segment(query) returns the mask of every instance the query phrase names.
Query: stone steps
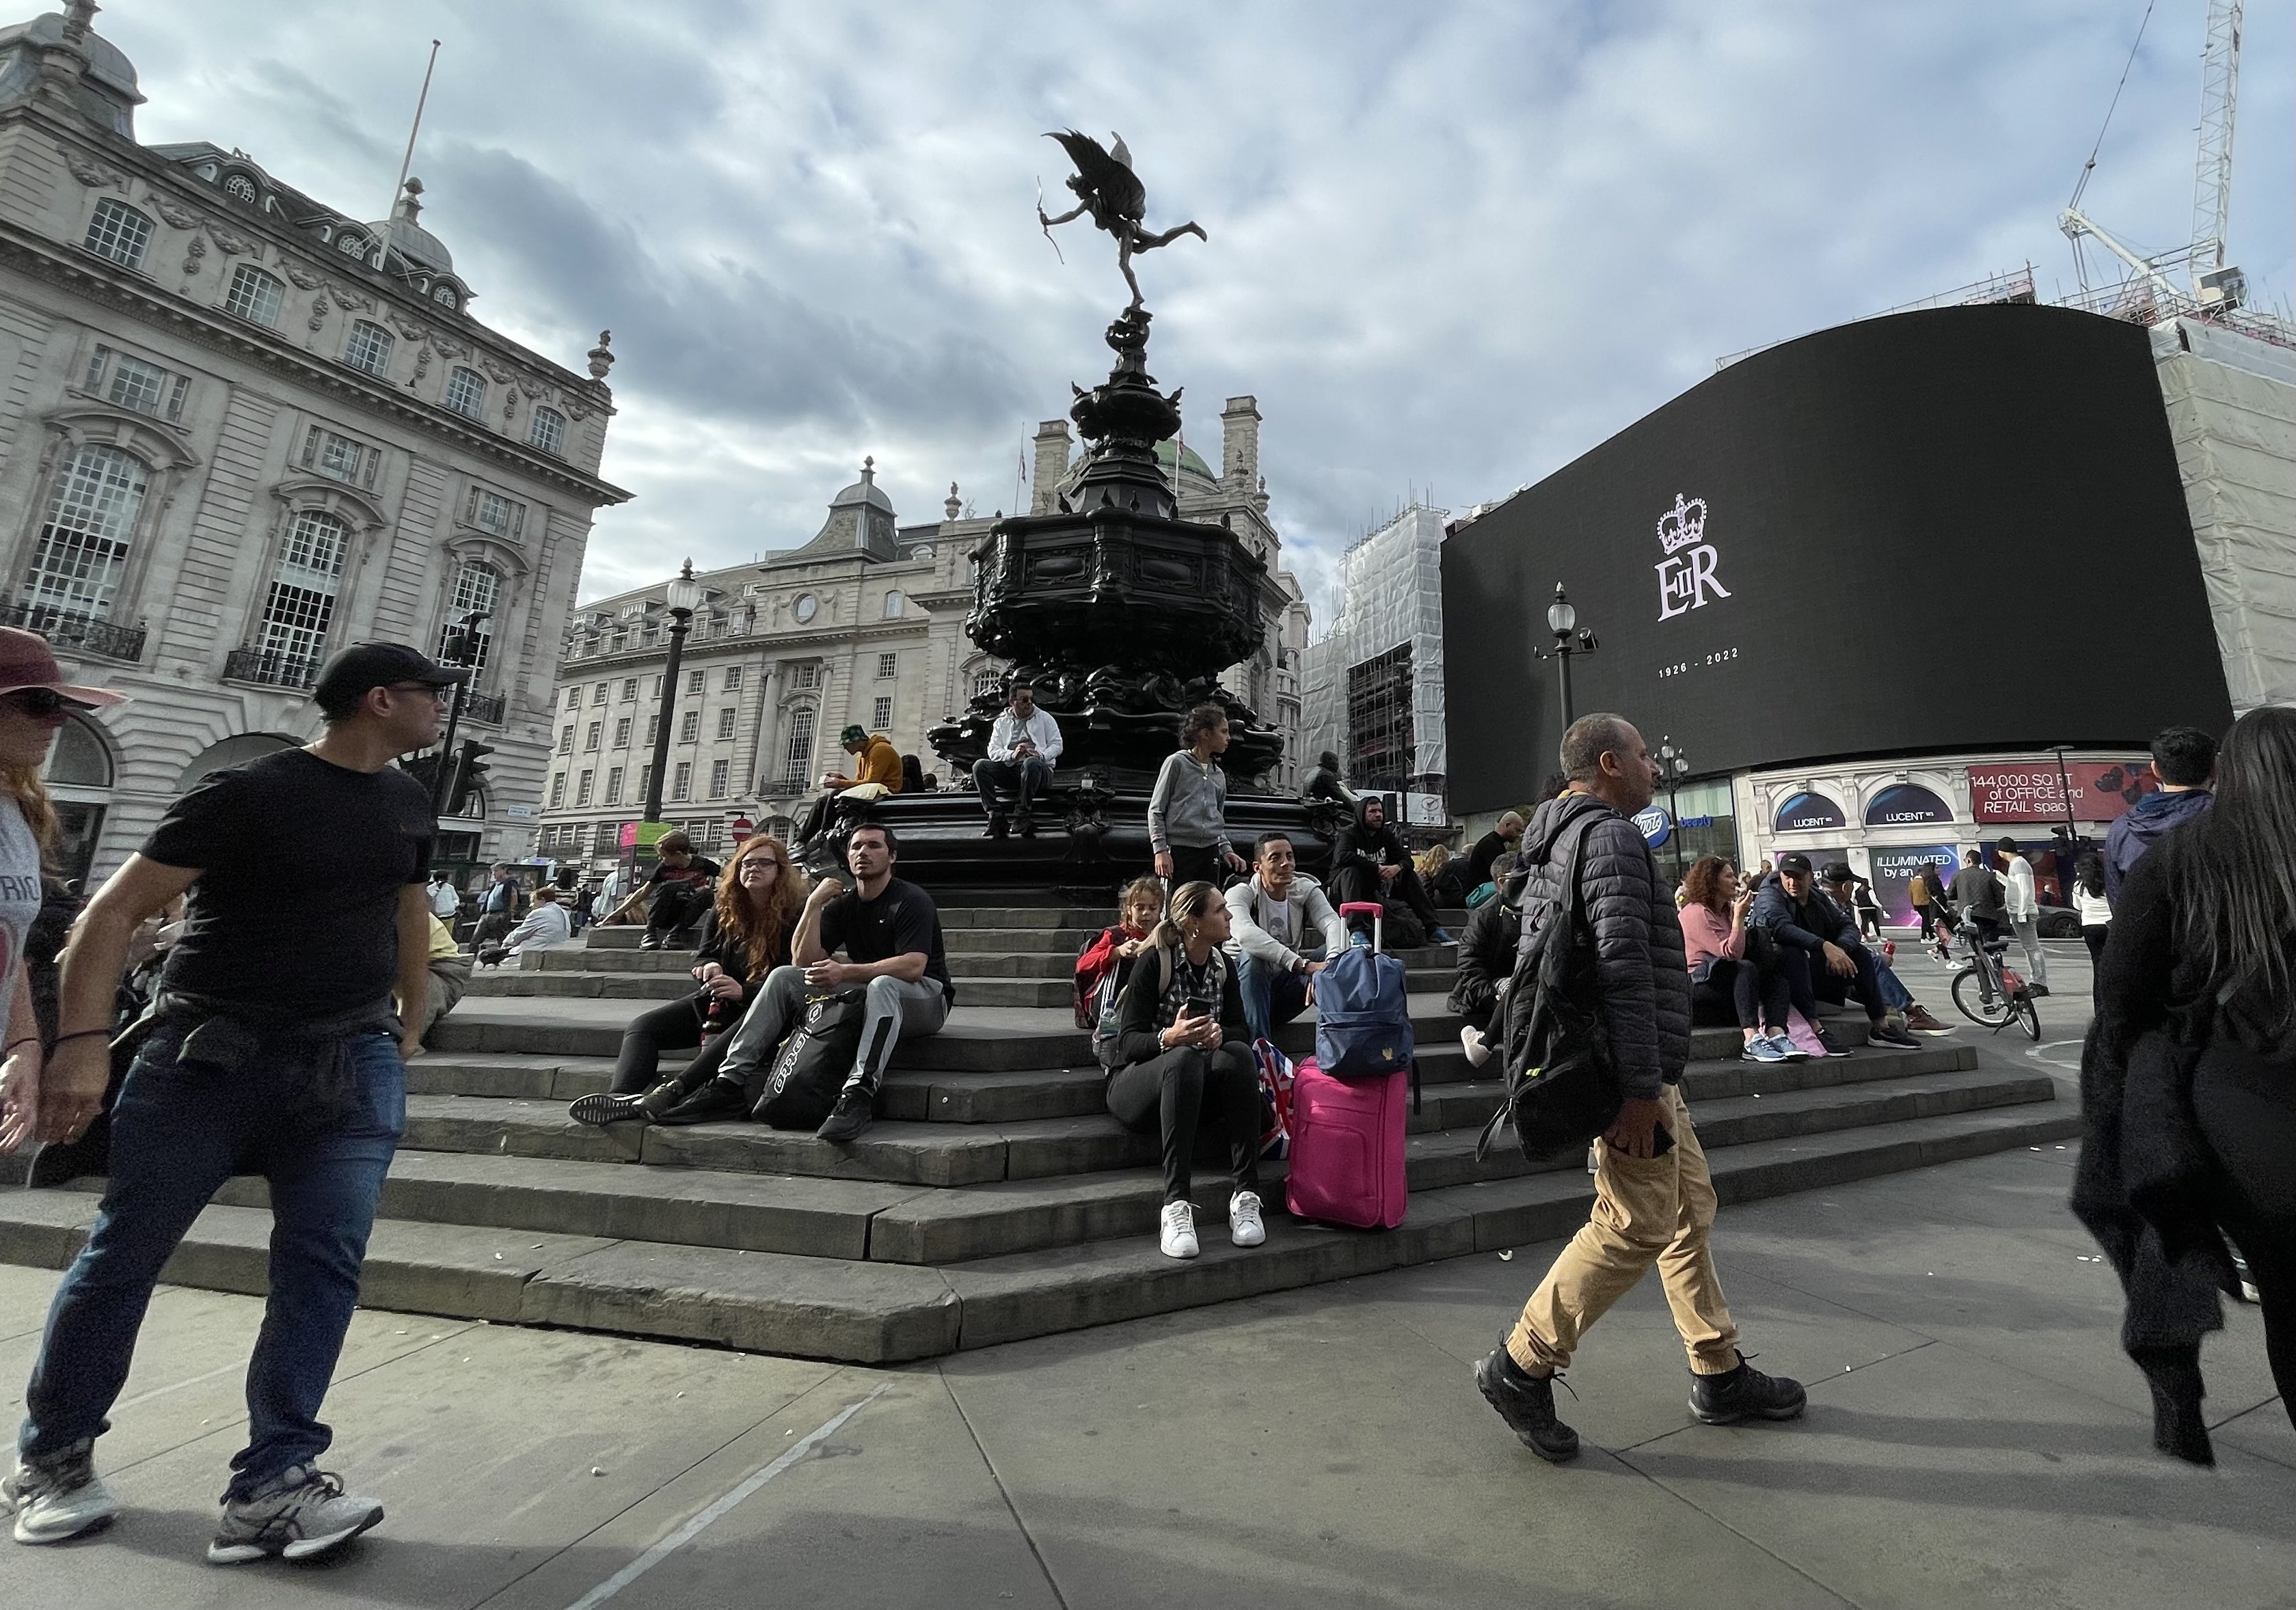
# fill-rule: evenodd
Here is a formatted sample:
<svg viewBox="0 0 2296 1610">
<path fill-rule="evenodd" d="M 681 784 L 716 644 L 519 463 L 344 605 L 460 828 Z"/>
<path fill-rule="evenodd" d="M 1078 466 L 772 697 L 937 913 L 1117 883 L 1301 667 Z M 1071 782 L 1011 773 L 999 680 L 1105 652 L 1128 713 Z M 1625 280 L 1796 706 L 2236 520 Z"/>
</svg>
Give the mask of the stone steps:
<svg viewBox="0 0 2296 1610">
<path fill-rule="evenodd" d="M 562 1325 L 874 1364 L 930 1356 L 1559 1237 L 1582 1222 L 1592 1193 L 1584 1173 L 1566 1168 L 1421 1192 L 1399 1230 L 1374 1233 L 1328 1229 L 1270 1214 L 1265 1247 L 1235 1250 L 1208 1223 L 1202 1257 L 1186 1264 L 1162 1258 L 1148 1233 L 1067 1242 L 933 1267 L 861 1257 L 790 1253 L 387 1217 L 376 1223 L 362 1287 L 366 1306 L 505 1322 Z M 2079 1132 L 2079 1116 L 2062 1104 L 2027 1103 L 1712 1148 L 1712 1174 L 1724 1202 L 1751 1200 L 2009 1148 L 2062 1141 Z M 261 1208 L 221 1204 L 206 1209 L 162 1275 L 175 1284 L 260 1294 L 265 1288 L 270 1215 Z M 0 1196 L 0 1259 L 61 1268 L 82 1242 L 97 1203 L 88 1192 L 50 1189 Z M 649 1207 L 619 1197 L 602 1225 L 650 1226 L 649 1214 L 681 1215 L 680 1181 Z M 814 1216 L 802 1208 L 781 1209 L 765 1188 L 742 1210 L 723 1210 L 745 1229 Z M 530 1169 L 558 1167 L 507 1159 L 491 1183 L 495 1206 L 514 1212 Z M 913 1196 L 875 1209 L 877 1220 L 889 1221 Z M 455 1187 L 417 1184 L 415 1158 L 404 1190 Z M 1525 1266 L 1526 1288 L 1543 1271 Z"/>
</svg>

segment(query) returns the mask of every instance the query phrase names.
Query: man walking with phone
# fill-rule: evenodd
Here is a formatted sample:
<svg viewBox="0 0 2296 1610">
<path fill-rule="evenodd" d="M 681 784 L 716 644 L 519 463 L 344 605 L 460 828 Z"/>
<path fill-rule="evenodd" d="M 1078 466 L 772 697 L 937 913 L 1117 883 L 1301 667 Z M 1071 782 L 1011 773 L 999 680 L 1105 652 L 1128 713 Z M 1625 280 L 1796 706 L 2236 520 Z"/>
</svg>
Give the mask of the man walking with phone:
<svg viewBox="0 0 2296 1610">
<path fill-rule="evenodd" d="M 1617 1121 L 1596 1142 L 1595 1201 L 1589 1222 L 1563 1250 L 1505 1339 L 1475 1369 L 1477 1387 L 1527 1446 L 1551 1463 L 1576 1457 L 1578 1436 L 1555 1416 L 1552 1381 L 1568 1366 L 1584 1333 L 1656 1263 L 1690 1361 L 1692 1413 L 1708 1424 L 1795 1418 L 1805 1407 L 1800 1384 L 1759 1372 L 1745 1361 L 1708 1246 L 1718 1198 L 1678 1086 L 1689 1053 L 1690 985 L 1677 912 L 1632 816 L 1650 805 L 1660 778 L 1640 732 L 1621 716 L 1597 713 L 1572 723 L 1561 747 L 1569 790 L 1538 807 L 1522 839 L 1530 872 L 1522 900 L 1526 945 L 1559 910 L 1583 840 L 1578 894 L 1596 961 L 1595 1006 L 1607 1033 L 1623 1099 Z"/>
<path fill-rule="evenodd" d="M 37 1138 L 74 1140 L 99 1111 L 107 1082 L 113 994 L 131 936 L 144 920 L 188 892 L 184 932 L 167 957 L 150 1036 L 123 1081 L 112 1116 L 109 1182 L 90 1238 L 60 1283 L 25 1398 L 18 1460 L 4 1488 L 19 1542 L 57 1542 L 111 1520 L 121 1508 L 94 1473 L 92 1449 L 127 1378 L 138 1330 L 162 1266 L 222 1183 L 250 1166 L 266 1176 L 274 1220 L 266 1317 L 247 1366 L 249 1443 L 236 1456 L 209 1560 L 219 1564 L 324 1553 L 382 1519 L 382 1507 L 316 1467 L 332 1435 L 318 1418 L 359 1291 L 361 1266 L 383 1179 L 406 1120 L 405 1058 L 420 1053 L 433 919 L 423 879 L 438 828 L 425 788 L 390 762 L 438 739 L 449 688 L 469 677 L 403 644 L 365 643 L 328 662 L 311 694 L 326 723 L 316 740 L 216 773 L 171 807 L 141 850 L 108 880 L 81 918 L 63 968 L 57 1050 L 41 1075 Z"/>
</svg>

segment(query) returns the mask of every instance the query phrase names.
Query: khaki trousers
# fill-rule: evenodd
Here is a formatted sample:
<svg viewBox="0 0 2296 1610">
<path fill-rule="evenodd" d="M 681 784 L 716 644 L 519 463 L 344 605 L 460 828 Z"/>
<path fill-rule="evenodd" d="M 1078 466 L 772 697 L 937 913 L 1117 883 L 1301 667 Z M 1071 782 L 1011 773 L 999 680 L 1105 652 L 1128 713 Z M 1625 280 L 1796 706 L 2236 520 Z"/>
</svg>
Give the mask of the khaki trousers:
<svg viewBox="0 0 2296 1610">
<path fill-rule="evenodd" d="M 1677 1086 L 1667 1087 L 1661 1121 L 1672 1134 L 1675 1145 L 1663 1157 L 1638 1160 L 1596 1140 L 1595 1200 L 1589 1221 L 1562 1252 L 1506 1340 L 1509 1353 L 1526 1372 L 1541 1377 L 1566 1369 L 1584 1333 L 1656 1264 L 1693 1374 L 1724 1374 L 1738 1366 L 1737 1333 L 1712 1263 L 1708 1240 L 1718 1205 L 1708 1165 Z"/>
</svg>

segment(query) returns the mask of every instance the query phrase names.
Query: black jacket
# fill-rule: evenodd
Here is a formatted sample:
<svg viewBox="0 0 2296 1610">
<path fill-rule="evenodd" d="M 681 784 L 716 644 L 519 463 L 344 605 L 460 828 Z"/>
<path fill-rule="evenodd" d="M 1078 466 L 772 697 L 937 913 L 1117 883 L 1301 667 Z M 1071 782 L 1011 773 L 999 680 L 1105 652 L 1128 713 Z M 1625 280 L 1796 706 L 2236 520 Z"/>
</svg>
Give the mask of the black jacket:
<svg viewBox="0 0 2296 1610">
<path fill-rule="evenodd" d="M 1166 1050 L 1157 1042 L 1160 1028 L 1158 1009 L 1164 992 L 1166 975 L 1152 946 L 1136 954 L 1119 1001 L 1118 1054 L 1124 1067 L 1152 1059 Z M 1242 1012 L 1234 960 L 1216 951 L 1223 963 L 1224 981 L 1219 1017 L 1229 1041 L 1248 1042 L 1249 1030 Z"/>
<path fill-rule="evenodd" d="M 1514 847 L 1494 829 L 1478 840 L 1470 854 L 1463 881 L 1468 892 L 1492 879 L 1491 867 L 1497 857 Z"/>
<path fill-rule="evenodd" d="M 1374 799 L 1366 797 L 1357 805 L 1353 821 L 1341 831 L 1335 845 L 1332 866 L 1334 878 L 1341 870 L 1357 865 L 1376 868 L 1391 865 L 1410 865 L 1410 855 L 1398 826 L 1385 821 L 1374 830 L 1364 820 Z"/>
<path fill-rule="evenodd" d="M 762 967 L 753 974 L 748 971 L 745 958 L 746 946 L 720 931 L 718 913 L 713 906 L 701 923 L 695 967 L 714 962 L 729 974 L 743 980 L 746 1000 L 754 1000 L 756 990 L 775 968 L 791 962 L 795 917 Z"/>
<path fill-rule="evenodd" d="M 1539 805 L 1524 838 L 1529 869 L 1521 903 L 1526 913 L 1558 900 L 1580 836 L 1587 840 L 1580 907 L 1595 937 L 1599 1002 L 1625 1097 L 1654 1099 L 1681 1078 L 1690 1048 L 1691 985 L 1677 911 L 1639 829 L 1610 805 L 1575 791 Z M 1522 943 L 1527 946 L 1537 936 L 1527 920 Z"/>
<path fill-rule="evenodd" d="M 1750 914 L 1749 927 L 1767 934 L 1776 944 L 1812 953 L 1829 942 L 1846 951 L 1861 945 L 1856 921 L 1813 885 L 1806 899 L 1797 903 L 1786 892 L 1782 879 L 1775 875 L 1765 880 Z"/>
<path fill-rule="evenodd" d="M 1486 902 L 1472 914 L 1459 949 L 1456 982 L 1447 1004 L 1450 1011 L 1480 1027 L 1488 1026 L 1501 986 L 1511 977 L 1518 954 L 1521 922 L 1521 909 L 1503 894 Z"/>
</svg>

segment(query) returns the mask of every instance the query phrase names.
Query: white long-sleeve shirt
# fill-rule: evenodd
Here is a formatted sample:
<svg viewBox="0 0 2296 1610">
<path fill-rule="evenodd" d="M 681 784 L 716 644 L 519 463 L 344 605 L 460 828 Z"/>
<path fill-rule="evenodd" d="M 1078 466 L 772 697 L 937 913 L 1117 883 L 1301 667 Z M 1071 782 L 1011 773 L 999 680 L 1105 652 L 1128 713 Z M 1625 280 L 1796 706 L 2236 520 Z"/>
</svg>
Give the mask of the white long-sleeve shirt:
<svg viewBox="0 0 2296 1610">
<path fill-rule="evenodd" d="M 2037 919 L 2039 911 L 2034 871 L 2030 861 L 2021 855 L 2009 857 L 2006 868 L 2006 908 L 2008 916 L 2012 922 Z"/>
<path fill-rule="evenodd" d="M 994 723 L 988 749 L 988 759 L 1004 764 L 1013 760 L 1016 743 L 1024 737 L 1034 745 L 1037 756 L 1049 764 L 1056 765 L 1064 747 L 1058 724 L 1053 716 L 1042 708 L 1034 709 L 1025 723 L 1019 721 L 1008 707 Z"/>
</svg>

